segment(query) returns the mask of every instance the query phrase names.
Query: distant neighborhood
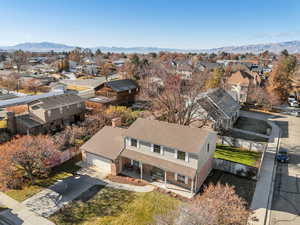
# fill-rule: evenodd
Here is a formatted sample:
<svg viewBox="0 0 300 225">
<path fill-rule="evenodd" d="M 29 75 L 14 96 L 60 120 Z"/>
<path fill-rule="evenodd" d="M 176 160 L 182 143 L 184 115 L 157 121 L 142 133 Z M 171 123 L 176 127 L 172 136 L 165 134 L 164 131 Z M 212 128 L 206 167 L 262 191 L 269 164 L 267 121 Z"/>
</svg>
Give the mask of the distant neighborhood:
<svg viewBox="0 0 300 225">
<path fill-rule="evenodd" d="M 77 47 L 63 51 L 27 51 L 10 49 L 0 50 L 0 222 L 19 219 L 20 208 L 40 224 L 130 224 L 134 225 L 163 224 L 185 225 L 190 224 L 263 224 L 273 203 L 273 189 L 282 177 L 275 177 L 277 169 L 289 164 L 292 159 L 287 150 L 280 148 L 280 138 L 290 138 L 298 132 L 289 127 L 292 121 L 297 124 L 300 116 L 300 55 L 284 50 L 279 53 L 264 51 L 257 54 L 220 52 L 216 53 L 181 53 L 164 51 L 145 53 L 129 53 L 103 52 L 99 49 L 86 49 Z"/>
</svg>

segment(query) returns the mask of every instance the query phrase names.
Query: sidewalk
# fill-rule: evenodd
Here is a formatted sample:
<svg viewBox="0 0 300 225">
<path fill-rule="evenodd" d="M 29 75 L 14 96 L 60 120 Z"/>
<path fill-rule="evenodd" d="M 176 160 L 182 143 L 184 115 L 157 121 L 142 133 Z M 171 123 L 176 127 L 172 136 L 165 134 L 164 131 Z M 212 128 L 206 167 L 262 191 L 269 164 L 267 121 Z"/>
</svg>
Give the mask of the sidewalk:
<svg viewBox="0 0 300 225">
<path fill-rule="evenodd" d="M 0 225 L 1 223 L 1 219 L 5 224 L 26 225 L 55 225 L 54 223 L 42 217 L 41 217 L 27 209 L 27 207 L 13 199 L 1 192 L 0 193 L 0 202 L 8 208 L 8 210 L 2 211 L 0 214 Z"/>
<path fill-rule="evenodd" d="M 242 114 L 247 117 L 251 117 L 256 119 L 265 120 L 272 126 L 272 131 L 270 135 L 269 141 L 261 167 L 260 177 L 257 182 L 254 194 L 250 208 L 253 212 L 253 215 L 249 218 L 248 223 L 251 225 L 262 225 L 266 223 L 268 212 L 269 211 L 273 193 L 273 178 L 275 166 L 275 158 L 280 138 L 280 128 L 273 122 L 269 120 L 271 117 L 261 114 L 249 112 L 244 112 L 243 110 Z"/>
</svg>

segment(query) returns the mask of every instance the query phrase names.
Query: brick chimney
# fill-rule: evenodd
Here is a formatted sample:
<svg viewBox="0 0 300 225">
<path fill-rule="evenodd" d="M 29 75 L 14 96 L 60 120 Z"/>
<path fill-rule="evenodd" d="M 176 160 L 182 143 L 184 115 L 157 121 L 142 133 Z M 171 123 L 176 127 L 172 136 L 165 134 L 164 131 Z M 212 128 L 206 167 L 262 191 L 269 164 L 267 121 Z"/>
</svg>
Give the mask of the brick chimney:
<svg viewBox="0 0 300 225">
<path fill-rule="evenodd" d="M 121 127 L 122 125 L 122 121 L 121 117 L 115 117 L 117 118 L 113 118 L 112 121 L 112 127 Z"/>
<path fill-rule="evenodd" d="M 7 112 L 7 128 L 11 134 L 16 134 L 17 129 L 15 114 L 14 112 Z"/>
</svg>

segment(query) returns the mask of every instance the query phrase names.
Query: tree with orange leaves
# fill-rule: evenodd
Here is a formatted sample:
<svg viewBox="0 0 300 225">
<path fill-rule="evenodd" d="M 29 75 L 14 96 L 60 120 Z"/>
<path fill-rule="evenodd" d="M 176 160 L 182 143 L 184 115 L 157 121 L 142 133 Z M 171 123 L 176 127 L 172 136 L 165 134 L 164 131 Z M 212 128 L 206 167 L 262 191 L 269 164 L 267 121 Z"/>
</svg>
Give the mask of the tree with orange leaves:
<svg viewBox="0 0 300 225">
<path fill-rule="evenodd" d="M 57 149 L 58 147 L 50 136 L 42 135 L 37 136 L 26 136 L 18 137 L 0 146 L 0 183 L 2 187 L 13 187 L 16 185 L 20 185 L 19 181 L 28 180 L 32 183 L 34 183 L 36 177 L 39 177 L 47 175 L 52 167 L 57 164 L 60 160 L 60 153 Z"/>
</svg>

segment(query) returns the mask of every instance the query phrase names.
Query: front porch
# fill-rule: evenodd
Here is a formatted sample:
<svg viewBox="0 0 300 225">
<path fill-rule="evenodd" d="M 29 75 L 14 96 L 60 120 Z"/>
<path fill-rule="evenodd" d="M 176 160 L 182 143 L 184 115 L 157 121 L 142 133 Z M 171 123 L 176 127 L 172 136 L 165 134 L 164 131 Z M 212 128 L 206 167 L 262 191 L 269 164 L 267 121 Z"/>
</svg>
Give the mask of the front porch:
<svg viewBox="0 0 300 225">
<path fill-rule="evenodd" d="M 144 163 L 143 162 L 123 157 L 121 161 L 121 168 L 120 173 L 127 176 L 137 179 L 143 179 L 151 184 L 167 191 L 169 191 L 187 198 L 191 198 L 195 195 L 194 179 L 190 177 L 186 176 L 173 172 L 162 169 L 155 166 Z"/>
</svg>

